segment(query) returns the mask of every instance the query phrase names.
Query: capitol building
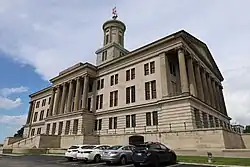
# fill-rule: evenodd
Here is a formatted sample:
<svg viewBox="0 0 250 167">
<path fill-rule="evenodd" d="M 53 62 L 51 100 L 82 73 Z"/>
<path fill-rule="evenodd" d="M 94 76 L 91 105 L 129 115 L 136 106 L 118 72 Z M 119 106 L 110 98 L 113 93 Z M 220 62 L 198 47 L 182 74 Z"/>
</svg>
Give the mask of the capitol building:
<svg viewBox="0 0 250 167">
<path fill-rule="evenodd" d="M 23 140 L 17 146 L 31 148 L 36 147 L 41 148 L 45 147 L 66 148 L 73 144 L 129 144 L 131 136 L 141 136 L 146 141 L 157 141 L 168 144 L 175 149 L 189 149 L 216 148 L 220 149 L 231 148 L 242 148 L 242 143 L 238 140 L 239 135 L 233 131 L 227 111 L 223 94 L 223 87 L 222 83 L 224 79 L 206 44 L 184 30 L 179 31 L 131 51 L 124 48 L 124 39 L 127 26 L 115 17 L 105 22 L 102 27 L 103 33 L 103 46 L 96 51 L 96 64 L 80 62 L 62 71 L 56 76 L 50 79 L 51 85 L 30 95 L 30 106 L 24 130 Z"/>
</svg>

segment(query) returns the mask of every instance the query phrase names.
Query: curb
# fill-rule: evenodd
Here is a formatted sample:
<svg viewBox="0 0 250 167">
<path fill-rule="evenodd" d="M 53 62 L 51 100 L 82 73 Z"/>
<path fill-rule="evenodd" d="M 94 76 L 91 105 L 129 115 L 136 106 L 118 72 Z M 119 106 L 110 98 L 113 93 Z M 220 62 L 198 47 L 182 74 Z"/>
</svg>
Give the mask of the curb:
<svg viewBox="0 0 250 167">
<path fill-rule="evenodd" d="M 209 164 L 193 163 L 179 162 L 178 162 L 180 164 L 196 165 L 201 165 L 215 167 L 246 167 L 248 166 L 244 166 L 232 165 L 223 165 Z"/>
</svg>

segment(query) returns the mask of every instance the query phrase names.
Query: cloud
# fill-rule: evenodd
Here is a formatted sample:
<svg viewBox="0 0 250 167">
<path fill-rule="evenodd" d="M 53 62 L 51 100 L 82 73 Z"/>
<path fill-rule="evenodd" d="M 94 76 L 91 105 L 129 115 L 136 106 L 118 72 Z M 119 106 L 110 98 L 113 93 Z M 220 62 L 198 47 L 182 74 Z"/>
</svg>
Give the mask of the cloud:
<svg viewBox="0 0 250 167">
<path fill-rule="evenodd" d="M 0 89 L 0 95 L 4 96 L 5 97 L 6 97 L 12 94 L 17 93 L 21 93 L 29 91 L 28 90 L 28 88 L 26 87 L 20 86 L 22 87 L 12 88 L 6 88 Z"/>
<path fill-rule="evenodd" d="M 20 98 L 16 98 L 15 100 L 12 100 L 8 98 L 2 97 L 0 95 L 0 110 L 1 108 L 3 109 L 7 109 L 7 110 L 15 108 L 21 105 L 22 103 Z"/>
<path fill-rule="evenodd" d="M 178 0 L 174 1 L 156 0 L 145 1 L 141 0 L 135 1 L 131 0 L 121 1 L 85 1 L 77 0 L 73 1 L 57 0 L 50 1 L 28 0 L 19 1 L 13 0 L 4 1 L 0 0 L 0 50 L 13 59 L 23 64 L 28 64 L 33 66 L 35 70 L 43 79 L 47 80 L 57 75 L 62 70 L 80 61 L 86 61 L 95 62 L 96 56 L 94 53 L 102 44 L 103 38 L 102 25 L 106 20 L 111 18 L 111 9 L 116 5 L 119 17 L 127 26 L 127 30 L 125 34 L 125 45 L 130 51 L 157 39 L 179 30 L 184 29 L 200 39 L 207 43 L 225 79 L 223 83 L 228 112 L 235 120 L 243 124 L 249 123 L 250 117 L 249 95 L 250 89 L 248 85 L 250 81 L 249 68 L 243 69 L 250 66 L 250 49 L 249 45 L 250 41 L 250 22 L 249 11 L 250 1 L 246 0 L 240 2 L 232 0 L 223 0 L 219 1 L 215 0 L 205 1 L 191 0 L 187 2 Z"/>
<path fill-rule="evenodd" d="M 28 88 L 23 86 L 19 86 L 21 87 L 13 88 L 4 88 L 0 89 L 0 110 L 1 108 L 3 109 L 7 109 L 7 110 L 15 108 L 21 105 L 22 103 L 21 99 L 19 98 L 14 99 L 14 100 L 8 97 L 11 96 L 9 95 L 20 93 L 27 92 L 28 90 Z"/>
<path fill-rule="evenodd" d="M 26 119 L 27 115 L 10 116 L 8 115 L 0 115 L 0 124 L 5 124 L 11 126 L 17 126 L 15 125 L 19 126 L 25 124 Z"/>
</svg>

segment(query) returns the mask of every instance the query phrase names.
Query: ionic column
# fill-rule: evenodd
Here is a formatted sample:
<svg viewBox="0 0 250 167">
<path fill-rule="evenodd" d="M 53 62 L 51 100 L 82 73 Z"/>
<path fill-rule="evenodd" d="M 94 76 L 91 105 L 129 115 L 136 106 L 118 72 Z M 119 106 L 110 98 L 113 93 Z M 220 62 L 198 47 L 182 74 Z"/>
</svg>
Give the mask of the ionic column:
<svg viewBox="0 0 250 167">
<path fill-rule="evenodd" d="M 62 100 L 60 106 L 60 114 L 63 114 L 64 112 L 65 106 L 65 102 L 68 89 L 67 84 L 65 83 L 63 83 L 63 87 Z"/>
<path fill-rule="evenodd" d="M 204 90 L 202 82 L 201 77 L 200 67 L 198 63 L 197 64 L 196 63 L 194 67 L 195 71 L 195 76 L 197 87 L 198 96 L 202 101 L 206 100 L 204 98 Z"/>
<path fill-rule="evenodd" d="M 207 76 L 209 89 L 210 100 L 211 106 L 213 106 L 214 108 L 215 104 L 214 94 L 212 86 L 212 81 L 210 76 L 208 73 L 208 78 Z"/>
<path fill-rule="evenodd" d="M 161 80 L 162 94 L 163 98 L 165 96 L 170 96 L 171 94 L 170 86 L 171 84 L 170 79 L 171 81 L 170 75 L 170 71 L 168 58 L 165 52 L 159 55 L 160 57 L 160 62 Z"/>
<path fill-rule="evenodd" d="M 88 90 L 89 86 L 88 88 L 89 84 L 89 77 L 87 74 L 85 77 L 84 75 L 84 80 L 83 95 L 83 99 L 82 97 L 83 105 L 83 109 L 86 109 L 87 105 L 88 94 Z"/>
<path fill-rule="evenodd" d="M 56 90 L 53 86 L 52 91 L 51 99 L 49 109 L 49 116 L 52 116 L 53 114 L 54 103 L 55 97 L 55 92 Z"/>
<path fill-rule="evenodd" d="M 59 111 L 59 107 L 60 109 L 59 104 L 59 103 L 62 91 L 61 93 L 61 89 L 60 86 L 57 86 L 56 100 L 55 103 L 54 111 L 54 115 L 57 115 Z"/>
<path fill-rule="evenodd" d="M 207 81 L 206 74 L 205 70 L 203 69 L 201 72 L 203 86 L 204 92 L 204 96 L 205 102 L 210 103 L 209 98 L 209 93 Z"/>
<path fill-rule="evenodd" d="M 188 69 L 189 82 L 190 94 L 196 97 L 197 97 L 197 86 L 195 80 L 195 76 L 194 72 L 193 61 L 192 57 L 188 57 L 187 59 Z"/>
<path fill-rule="evenodd" d="M 189 91 L 188 80 L 186 68 L 186 64 L 185 59 L 184 50 L 183 48 L 179 48 L 178 50 L 178 54 L 179 68 L 180 74 L 181 88 L 181 92 L 184 93 L 188 93 Z"/>
<path fill-rule="evenodd" d="M 80 93 L 81 89 L 80 91 L 81 86 L 80 79 L 82 78 L 79 78 L 81 77 L 77 78 L 76 85 L 76 93 L 74 101 L 74 110 L 77 111 L 78 111 L 79 107 L 79 103 L 80 97 L 81 91 Z"/>
<path fill-rule="evenodd" d="M 212 86 L 213 92 L 215 103 L 215 108 L 218 109 L 219 109 L 219 103 L 218 94 L 217 94 L 215 82 L 216 82 L 213 78 L 212 81 Z"/>
<path fill-rule="evenodd" d="M 71 111 L 72 100 L 73 98 L 72 99 L 73 94 L 73 90 L 74 84 L 73 86 L 73 81 L 72 79 L 69 83 L 69 91 L 67 99 L 67 104 L 66 113 L 72 112 Z"/>
</svg>

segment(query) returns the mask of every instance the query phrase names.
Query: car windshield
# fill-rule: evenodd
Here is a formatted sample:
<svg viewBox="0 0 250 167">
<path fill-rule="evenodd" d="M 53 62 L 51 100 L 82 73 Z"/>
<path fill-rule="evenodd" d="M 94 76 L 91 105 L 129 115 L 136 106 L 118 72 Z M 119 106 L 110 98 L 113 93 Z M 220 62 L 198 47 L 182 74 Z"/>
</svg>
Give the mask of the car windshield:
<svg viewBox="0 0 250 167">
<path fill-rule="evenodd" d="M 149 145 L 141 144 L 143 145 L 136 145 L 135 149 L 138 150 L 146 150 L 144 149 L 148 150 L 149 149 Z"/>
<path fill-rule="evenodd" d="M 68 149 L 78 149 L 80 147 L 78 146 L 72 146 Z"/>
<path fill-rule="evenodd" d="M 96 147 L 97 146 L 82 146 L 81 149 L 92 149 Z"/>
<path fill-rule="evenodd" d="M 107 149 L 112 150 L 117 150 L 121 148 L 123 146 L 117 145 L 115 146 L 110 147 Z"/>
</svg>

